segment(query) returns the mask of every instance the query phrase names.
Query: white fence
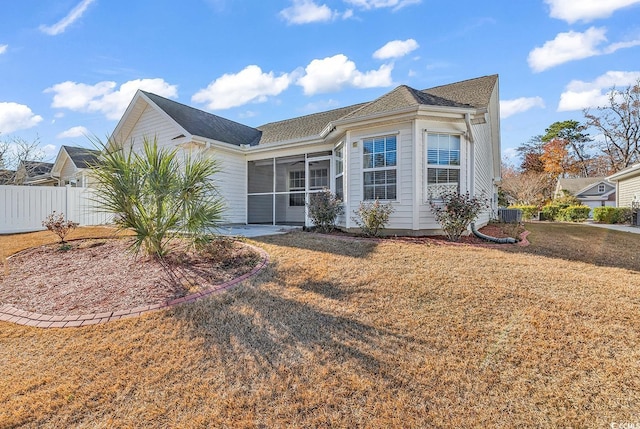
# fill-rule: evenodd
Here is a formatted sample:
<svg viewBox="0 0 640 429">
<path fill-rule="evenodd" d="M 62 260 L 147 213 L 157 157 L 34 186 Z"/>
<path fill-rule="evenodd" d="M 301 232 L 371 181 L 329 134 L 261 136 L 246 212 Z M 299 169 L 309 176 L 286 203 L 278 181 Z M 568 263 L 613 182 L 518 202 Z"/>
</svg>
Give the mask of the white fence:
<svg viewBox="0 0 640 429">
<path fill-rule="evenodd" d="M 90 188 L 58 187 L 24 186 L 13 186 L 1 185 L 0 190 L 0 234 L 5 234 L 43 230 L 42 221 L 54 211 L 58 213 L 64 213 L 67 219 L 83 225 L 98 225 L 111 223 L 113 215 L 101 212 L 97 209 L 97 205 L 93 200 L 95 191 Z"/>
</svg>

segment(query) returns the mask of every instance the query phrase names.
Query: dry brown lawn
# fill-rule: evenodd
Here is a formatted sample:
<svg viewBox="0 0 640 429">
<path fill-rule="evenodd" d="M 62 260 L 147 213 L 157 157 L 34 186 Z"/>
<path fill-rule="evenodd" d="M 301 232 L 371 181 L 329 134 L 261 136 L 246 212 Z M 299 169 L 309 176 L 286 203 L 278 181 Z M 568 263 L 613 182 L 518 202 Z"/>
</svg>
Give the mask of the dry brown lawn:
<svg viewBox="0 0 640 429">
<path fill-rule="evenodd" d="M 575 225 L 531 224 L 530 247 L 497 249 L 468 246 L 431 245 L 392 241 L 352 241 L 302 232 L 253 240 L 271 254 L 271 265 L 247 285 L 205 301 L 140 318 L 75 329 L 44 330 L 0 323 L 0 427 L 202 427 L 609 427 L 610 423 L 640 423 L 640 263 L 634 258 L 640 236 Z M 22 236 L 0 237 L 0 249 L 15 249 L 17 240 L 32 239 Z"/>
</svg>

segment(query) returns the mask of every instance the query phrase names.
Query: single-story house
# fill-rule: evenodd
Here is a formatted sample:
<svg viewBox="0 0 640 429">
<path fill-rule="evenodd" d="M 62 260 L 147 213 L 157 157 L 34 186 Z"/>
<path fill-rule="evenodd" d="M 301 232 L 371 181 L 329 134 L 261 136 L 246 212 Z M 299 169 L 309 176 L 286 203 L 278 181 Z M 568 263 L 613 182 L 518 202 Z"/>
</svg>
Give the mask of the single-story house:
<svg viewBox="0 0 640 429">
<path fill-rule="evenodd" d="M 52 163 L 37 161 L 30 161 L 26 160 L 20 162 L 16 171 L 15 178 L 15 184 L 18 185 L 43 186 L 57 186 L 57 180 L 51 177 L 51 171 L 54 163 Z"/>
<path fill-rule="evenodd" d="M 640 209 L 640 163 L 637 163 L 607 177 L 607 180 L 616 183 L 616 202 L 618 207 L 630 207 L 637 210 Z"/>
<path fill-rule="evenodd" d="M 484 196 L 491 205 L 477 220 L 478 227 L 486 224 L 497 209 L 497 183 L 500 179 L 500 135 L 498 75 L 491 75 L 421 90 L 402 85 L 372 101 L 253 127 L 246 125 L 140 90 L 136 94 L 110 137 L 111 142 L 139 149 L 144 139 L 157 139 L 160 146 L 181 148 L 186 151 L 202 151 L 218 159 L 223 170 L 216 179 L 227 206 L 226 222 L 238 224 L 276 224 L 310 225 L 306 205 L 312 194 L 328 188 L 344 201 L 345 213 L 337 222 L 342 229 L 350 230 L 358 228 L 351 218 L 361 202 L 378 199 L 392 204 L 395 210 L 387 227 L 387 233 L 419 235 L 437 233 L 440 228 L 430 209 L 429 199 L 437 199 L 443 190 L 455 190 L 477 196 Z"/>
<path fill-rule="evenodd" d="M 6 169 L 0 168 L 0 185 L 10 185 L 14 184 L 15 172 L 16 174 L 15 170 Z"/>
<path fill-rule="evenodd" d="M 58 180 L 58 186 L 70 185 L 74 187 L 86 187 L 90 186 L 91 177 L 90 176 L 90 166 L 96 163 L 100 154 L 100 151 L 86 148 L 62 145 L 51 170 L 51 176 Z"/>
<path fill-rule="evenodd" d="M 560 178 L 557 182 L 554 194 L 554 198 L 562 197 L 566 194 L 574 196 L 583 204 L 591 207 L 590 217 L 592 216 L 593 208 L 607 206 L 616 207 L 616 188 L 615 184 L 609 181 L 604 177 L 589 177 L 587 178 Z"/>
</svg>

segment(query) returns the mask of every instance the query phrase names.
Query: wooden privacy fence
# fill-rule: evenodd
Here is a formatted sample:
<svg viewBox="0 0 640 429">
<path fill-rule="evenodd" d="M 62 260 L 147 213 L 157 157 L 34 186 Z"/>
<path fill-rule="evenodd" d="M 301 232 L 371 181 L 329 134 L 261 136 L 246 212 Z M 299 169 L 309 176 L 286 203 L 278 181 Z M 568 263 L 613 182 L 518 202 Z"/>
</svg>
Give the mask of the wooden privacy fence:
<svg viewBox="0 0 640 429">
<path fill-rule="evenodd" d="M 92 188 L 58 187 L 28 186 L 15 186 L 1 185 L 0 190 L 0 234 L 5 234 L 43 230 L 42 221 L 54 211 L 58 213 L 64 213 L 67 220 L 77 222 L 81 225 L 99 225 L 111 223 L 114 215 L 99 211 L 94 200 L 95 192 Z"/>
</svg>

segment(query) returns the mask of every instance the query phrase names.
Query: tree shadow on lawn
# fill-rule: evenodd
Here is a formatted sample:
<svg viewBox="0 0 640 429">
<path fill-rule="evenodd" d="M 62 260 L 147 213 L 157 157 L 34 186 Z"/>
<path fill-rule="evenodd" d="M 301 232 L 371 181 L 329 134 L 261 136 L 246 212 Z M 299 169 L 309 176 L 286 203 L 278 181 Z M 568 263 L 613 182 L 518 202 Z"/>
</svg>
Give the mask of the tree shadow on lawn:
<svg viewBox="0 0 640 429">
<path fill-rule="evenodd" d="M 257 237 L 252 239 L 256 242 L 313 251 L 358 258 L 365 258 L 376 249 L 378 243 L 374 240 L 348 237 L 336 236 L 311 232 L 302 232 L 296 231 L 285 234 Z"/>
<path fill-rule="evenodd" d="M 583 262 L 599 266 L 621 268 L 640 272 L 640 235 L 636 234 L 578 224 L 542 222 L 528 223 L 524 226 L 530 233 L 527 238 L 531 245 L 524 247 L 504 247 L 505 251 L 525 253 L 573 261 Z"/>
<path fill-rule="evenodd" d="M 320 361 L 329 364 L 359 368 L 373 377 L 380 377 L 386 381 L 396 385 L 408 382 L 398 371 L 398 366 L 394 364 L 399 350 L 406 349 L 408 344 L 431 348 L 436 345 L 423 345 L 423 341 L 364 323 L 356 316 L 341 315 L 337 305 L 331 309 L 322 308 L 311 300 L 289 296 L 291 289 L 280 290 L 276 287 L 251 286 L 247 285 L 219 296 L 174 309 L 169 315 L 188 323 L 192 336 L 203 338 L 205 350 L 220 356 L 223 362 L 234 363 L 250 362 L 267 372 L 294 366 L 318 366 Z M 329 289 L 338 290 L 341 285 L 332 285 Z"/>
</svg>

